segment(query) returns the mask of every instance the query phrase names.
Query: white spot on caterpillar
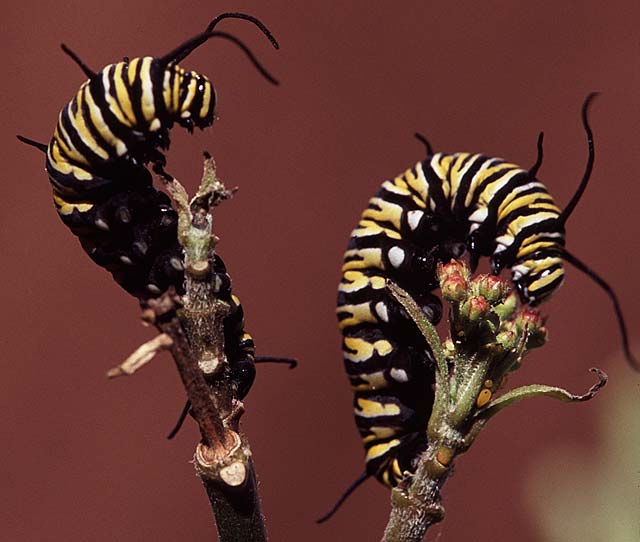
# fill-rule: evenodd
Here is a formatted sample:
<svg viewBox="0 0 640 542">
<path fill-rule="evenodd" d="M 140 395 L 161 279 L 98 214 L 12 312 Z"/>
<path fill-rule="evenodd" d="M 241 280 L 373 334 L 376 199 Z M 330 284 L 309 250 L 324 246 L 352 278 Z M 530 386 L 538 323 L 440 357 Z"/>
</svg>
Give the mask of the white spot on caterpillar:
<svg viewBox="0 0 640 542">
<path fill-rule="evenodd" d="M 127 265 L 132 265 L 133 263 L 131 259 L 128 257 L 123 255 L 119 258 L 121 262 Z"/>
<path fill-rule="evenodd" d="M 484 222 L 488 215 L 488 207 L 480 207 L 470 215 L 468 220 L 479 224 Z"/>
<path fill-rule="evenodd" d="M 424 212 L 420 210 L 412 210 L 407 213 L 407 219 L 409 226 L 412 231 L 417 228 L 423 216 L 424 216 Z"/>
<path fill-rule="evenodd" d="M 96 219 L 95 221 L 95 225 L 100 229 L 104 231 L 109 231 L 110 229 L 107 223 L 102 219 Z"/>
<path fill-rule="evenodd" d="M 393 267 L 398 268 L 402 265 L 405 257 L 405 253 L 403 249 L 397 246 L 393 246 L 388 252 L 389 260 Z"/>
<path fill-rule="evenodd" d="M 126 154 L 128 151 L 128 149 L 125 143 L 120 140 L 119 139 L 116 143 L 116 152 L 118 156 L 122 156 Z"/>
<path fill-rule="evenodd" d="M 497 254 L 504 251 L 507 247 L 503 244 L 499 242 L 497 242 L 496 247 L 494 251 L 494 254 Z"/>
<path fill-rule="evenodd" d="M 148 291 L 154 294 L 160 294 L 161 292 L 161 291 L 156 285 L 149 283 L 146 287 Z"/>
<path fill-rule="evenodd" d="M 175 270 L 180 271 L 184 269 L 182 261 L 181 261 L 177 258 L 174 257 L 170 259 L 170 264 Z"/>
<path fill-rule="evenodd" d="M 181 114 L 181 118 L 189 118 L 191 116 L 191 112 L 189 111 L 183 111 Z"/>
<path fill-rule="evenodd" d="M 388 322 L 389 321 L 388 312 L 387 308 L 384 302 L 380 301 L 375 306 L 375 310 L 380 319 L 384 321 L 384 322 Z"/>
<path fill-rule="evenodd" d="M 530 270 L 527 266 L 523 265 L 519 265 L 512 267 L 511 272 L 512 270 L 512 274 L 513 280 L 517 280 L 521 278 L 523 275 L 527 275 L 530 271 Z"/>
<path fill-rule="evenodd" d="M 514 238 L 513 235 L 507 234 L 506 234 L 496 238 L 496 243 L 501 246 L 508 247 L 514 242 Z"/>
<path fill-rule="evenodd" d="M 390 375 L 395 381 L 405 383 L 403 382 L 408 382 L 408 376 L 405 370 L 396 368 L 392 368 L 390 371 Z"/>
</svg>

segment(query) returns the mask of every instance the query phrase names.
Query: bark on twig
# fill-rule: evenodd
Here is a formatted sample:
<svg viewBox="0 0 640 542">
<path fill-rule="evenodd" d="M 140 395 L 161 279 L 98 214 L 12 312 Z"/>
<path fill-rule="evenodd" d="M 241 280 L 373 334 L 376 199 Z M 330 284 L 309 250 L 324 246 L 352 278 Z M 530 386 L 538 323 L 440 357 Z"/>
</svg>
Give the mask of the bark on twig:
<svg viewBox="0 0 640 542">
<path fill-rule="evenodd" d="M 215 516 L 219 542 L 265 542 L 267 537 L 250 449 L 246 438 L 240 433 L 239 424 L 244 409 L 231 378 L 231 371 L 225 355 L 223 320 L 229 312 L 229 304 L 218 298 L 211 276 L 214 265 L 216 238 L 212 231 L 211 208 L 232 195 L 216 177 L 215 165 L 210 156 L 205 155 L 203 180 L 197 194 L 189 203 L 186 191 L 178 181 L 165 174 L 162 179 L 179 215 L 178 236 L 185 253 L 185 295 L 180 298 L 172 287 L 160 297 L 143 303 L 143 320 L 159 329 L 160 335 L 137 350 L 122 364 L 110 371 L 108 375 L 130 374 L 151 359 L 161 349 L 170 349 L 191 406 L 190 413 L 198 425 L 202 437 L 194 453 L 195 468 L 204 486 Z"/>
</svg>

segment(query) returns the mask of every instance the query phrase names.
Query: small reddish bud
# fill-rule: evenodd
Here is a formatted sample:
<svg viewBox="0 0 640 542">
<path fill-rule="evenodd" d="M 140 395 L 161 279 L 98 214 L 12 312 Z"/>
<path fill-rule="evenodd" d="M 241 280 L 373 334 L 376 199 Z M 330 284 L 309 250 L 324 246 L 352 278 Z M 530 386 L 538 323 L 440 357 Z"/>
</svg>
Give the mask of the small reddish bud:
<svg viewBox="0 0 640 542">
<path fill-rule="evenodd" d="M 502 346 L 504 350 L 509 351 L 513 350 L 517 345 L 519 341 L 519 337 L 514 331 L 508 330 L 504 330 L 496 335 L 496 342 Z"/>
<path fill-rule="evenodd" d="M 543 319 L 538 311 L 530 308 L 525 307 L 517 314 L 514 321 L 517 327 L 521 332 L 527 329 L 530 334 L 544 325 Z"/>
<path fill-rule="evenodd" d="M 443 264 L 438 263 L 437 270 L 437 275 L 441 284 L 445 280 L 450 277 L 457 276 L 461 277 L 465 282 L 469 280 L 469 270 L 467 266 L 462 262 L 454 260 L 450 260 L 450 262 Z"/>
<path fill-rule="evenodd" d="M 474 289 L 478 295 L 485 297 L 490 304 L 496 304 L 503 300 L 510 289 L 507 282 L 494 275 L 479 275 L 473 279 L 472 284 Z"/>
<path fill-rule="evenodd" d="M 464 302 L 460 309 L 461 315 L 465 317 L 468 320 L 474 322 L 486 316 L 490 309 L 490 305 L 484 297 L 478 296 L 472 296 Z"/>
<path fill-rule="evenodd" d="M 515 316 L 514 323 L 519 333 L 528 333 L 527 344 L 527 349 L 537 348 L 542 346 L 546 343 L 548 336 L 548 332 L 544 325 L 544 320 L 538 311 L 528 308 L 524 308 Z"/>
<path fill-rule="evenodd" d="M 464 301 L 467 296 L 467 283 L 462 276 L 456 275 L 451 275 L 441 282 L 441 288 L 443 299 L 450 302 L 457 302 Z"/>
</svg>

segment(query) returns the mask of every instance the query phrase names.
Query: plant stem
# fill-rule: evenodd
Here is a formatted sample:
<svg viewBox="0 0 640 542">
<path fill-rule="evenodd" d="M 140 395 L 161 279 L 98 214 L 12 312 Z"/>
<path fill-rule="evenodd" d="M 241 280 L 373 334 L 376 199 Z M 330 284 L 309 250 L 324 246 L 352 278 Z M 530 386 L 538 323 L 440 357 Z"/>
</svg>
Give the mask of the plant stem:
<svg viewBox="0 0 640 542">
<path fill-rule="evenodd" d="M 267 535 L 251 453 L 247 439 L 240 434 L 239 423 L 244 410 L 243 404 L 237 397 L 225 351 L 223 321 L 229 310 L 228 304 L 217 297 L 217 292 L 211 279 L 215 260 L 214 250 L 217 239 L 212 232 L 211 208 L 232 195 L 216 177 L 215 165 L 210 156 L 205 155 L 203 179 L 197 195 L 188 203 L 185 189 L 175 179 L 167 177 L 163 179 L 172 198 L 179 216 L 178 235 L 185 252 L 186 294 L 181 298 L 167 291 L 159 300 L 150 300 L 145 311 L 148 317 L 150 308 L 153 314 L 151 321 L 172 340 L 171 351 L 191 405 L 191 414 L 199 426 L 201 438 L 194 455 L 195 468 L 202 481 L 215 517 L 219 542 L 266 542 Z"/>
</svg>

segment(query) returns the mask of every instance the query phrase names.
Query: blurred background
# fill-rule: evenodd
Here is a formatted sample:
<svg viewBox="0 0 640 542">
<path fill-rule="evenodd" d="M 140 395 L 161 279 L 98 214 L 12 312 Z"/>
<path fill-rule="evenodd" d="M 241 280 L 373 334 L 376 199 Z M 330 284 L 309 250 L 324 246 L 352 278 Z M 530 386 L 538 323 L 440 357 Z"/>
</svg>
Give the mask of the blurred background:
<svg viewBox="0 0 640 542">
<path fill-rule="evenodd" d="M 215 231 L 260 354 L 298 357 L 300 367 L 260 366 L 243 421 L 254 455 L 272 541 L 379 540 L 389 513 L 388 491 L 371 480 L 354 494 L 329 524 L 314 524 L 363 468 L 363 453 L 351 414 L 351 393 L 343 370 L 334 306 L 342 254 L 359 214 L 381 181 L 414 164 L 425 152 L 412 133 L 421 130 L 438 150 L 485 152 L 529 167 L 535 160 L 537 132 L 545 130 L 545 157 L 540 176 L 562 207 L 570 198 L 582 176 L 587 150 L 578 112 L 584 98 L 592 89 L 603 92 L 591 109 L 597 156 L 592 182 L 568 226 L 568 248 L 611 281 L 622 301 L 635 351 L 639 353 L 640 300 L 638 230 L 640 134 L 638 2 L 346 2 L 85 0 L 48 3 L 25 0 L 3 6 L 2 158 L 0 236 L 3 258 L 2 352 L 0 480 L 0 537 L 6 540 L 212 541 L 212 515 L 190 461 L 198 435 L 191 421 L 172 443 L 164 439 L 183 405 L 184 394 L 170 357 L 165 354 L 132 378 L 109 382 L 103 375 L 154 333 L 140 325 L 138 305 L 87 257 L 54 212 L 42 155 L 14 139 L 17 133 L 48 142 L 59 113 L 85 78 L 58 47 L 63 40 L 94 70 L 125 56 L 162 55 L 204 28 L 210 19 L 224 11 L 246 11 L 262 19 L 282 43 L 276 52 L 255 28 L 240 21 L 225 21 L 219 28 L 241 37 L 280 80 L 280 88 L 267 84 L 233 45 L 212 40 L 182 64 L 209 76 L 218 89 L 219 118 L 212 128 L 193 136 L 175 128 L 167 168 L 193 191 L 200 179 L 202 150 L 212 151 L 227 186 L 239 185 L 239 194 L 215 213 Z M 444 488 L 446 520 L 427 535 L 430 540 L 518 541 L 584 540 L 566 530 L 586 519 L 603 522 L 604 530 L 588 529 L 588 540 L 610 540 L 607 524 L 640 535 L 640 451 L 629 443 L 638 417 L 614 415 L 621 396 L 637 414 L 640 377 L 624 365 L 615 317 L 606 295 L 584 276 L 570 268 L 565 286 L 542 310 L 549 315 L 550 345 L 530 355 L 511 384 L 550 383 L 582 393 L 595 381 L 587 369 L 595 364 L 611 374 L 611 384 L 592 402 L 569 406 L 549 400 L 534 400 L 511 408 L 492 421 Z M 620 515 L 622 506 L 604 506 L 602 499 L 577 499 L 590 493 L 626 505 L 637 512 Z M 607 476 L 605 467 L 619 464 L 614 444 L 628 452 L 618 475 Z"/>
</svg>

